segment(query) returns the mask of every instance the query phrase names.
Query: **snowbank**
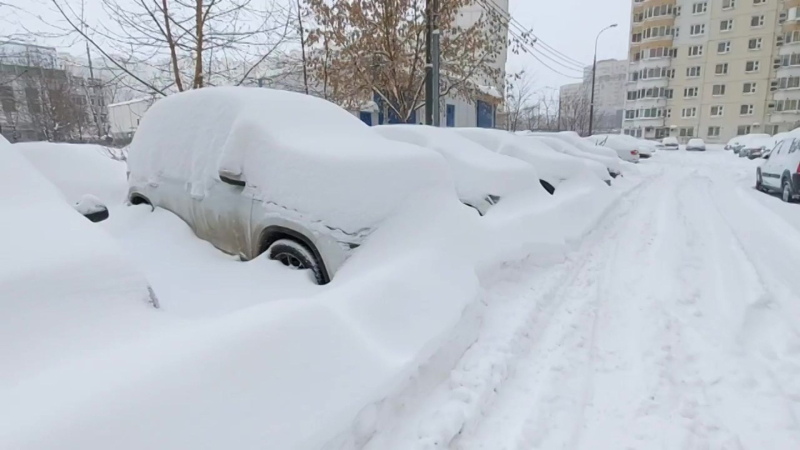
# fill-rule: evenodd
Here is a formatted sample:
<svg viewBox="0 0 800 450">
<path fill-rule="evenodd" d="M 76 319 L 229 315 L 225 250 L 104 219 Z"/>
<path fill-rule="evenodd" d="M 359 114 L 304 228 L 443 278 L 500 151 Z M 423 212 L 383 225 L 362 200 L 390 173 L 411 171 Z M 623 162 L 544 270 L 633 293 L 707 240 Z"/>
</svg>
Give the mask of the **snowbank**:
<svg viewBox="0 0 800 450">
<path fill-rule="evenodd" d="M 125 202 L 127 193 L 126 166 L 124 162 L 111 159 L 100 145 L 84 144 L 63 144 L 46 142 L 14 143 L 14 148 L 59 189 L 69 203 L 76 203 L 85 195 L 89 194 L 97 197 L 109 208 L 120 206 Z"/>
<path fill-rule="evenodd" d="M 454 177 L 459 198 L 470 205 L 478 205 L 489 195 L 501 197 L 529 189 L 541 190 L 537 173 L 534 167 L 519 160 L 494 153 L 479 145 L 454 133 L 444 129 L 421 125 L 390 125 L 372 127 L 380 134 L 388 139 L 404 142 L 433 150 L 440 154 L 447 160 Z"/>
<path fill-rule="evenodd" d="M 222 173 L 227 177 L 244 181 L 264 199 L 299 215 L 307 222 L 316 222 L 351 233 L 373 228 L 410 197 L 423 190 L 453 190 L 453 183 L 445 162 L 439 155 L 414 146 L 384 139 L 350 113 L 322 99 L 290 92 L 256 88 L 218 87 L 186 92 L 168 97 L 154 104 L 143 119 L 131 145 L 129 154 L 130 180 L 132 188 L 145 192 L 152 183 L 176 180 L 187 185 L 186 198 L 172 201 L 187 201 L 203 198 Z M 150 198 L 158 205 L 158 198 Z"/>
</svg>

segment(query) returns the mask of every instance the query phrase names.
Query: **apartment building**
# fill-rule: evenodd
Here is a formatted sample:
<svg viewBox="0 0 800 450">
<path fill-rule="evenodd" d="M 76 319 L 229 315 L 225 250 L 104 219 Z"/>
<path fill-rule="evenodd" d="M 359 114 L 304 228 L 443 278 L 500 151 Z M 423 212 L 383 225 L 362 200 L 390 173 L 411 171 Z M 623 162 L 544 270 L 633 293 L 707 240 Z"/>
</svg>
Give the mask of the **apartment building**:
<svg viewBox="0 0 800 450">
<path fill-rule="evenodd" d="M 759 132 L 773 134 L 790 126 L 791 115 L 797 112 L 797 101 L 792 102 L 791 86 L 800 87 L 800 66 L 795 70 L 792 63 L 800 65 L 800 55 L 793 58 L 786 41 L 792 39 L 796 20 L 790 20 L 790 10 L 799 0 L 633 0 L 629 69 L 623 130 L 627 134 L 648 138 L 677 137 L 684 141 L 696 136 L 711 142 L 724 142 L 737 135 Z M 785 66 L 781 66 L 780 56 L 787 56 Z"/>
</svg>

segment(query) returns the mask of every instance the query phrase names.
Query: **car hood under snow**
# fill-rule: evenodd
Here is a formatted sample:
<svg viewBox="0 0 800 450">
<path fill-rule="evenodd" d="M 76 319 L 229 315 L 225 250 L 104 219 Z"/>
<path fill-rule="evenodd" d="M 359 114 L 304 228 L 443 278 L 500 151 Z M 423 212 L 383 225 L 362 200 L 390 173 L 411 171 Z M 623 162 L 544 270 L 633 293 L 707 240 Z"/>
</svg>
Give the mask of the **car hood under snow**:
<svg viewBox="0 0 800 450">
<path fill-rule="evenodd" d="M 325 100 L 296 93 L 266 89 L 234 87 L 218 87 L 180 93 L 158 101 L 145 115 L 130 147 L 129 156 L 130 182 L 132 186 L 156 182 L 165 177 L 185 182 L 193 198 L 204 198 L 213 182 L 219 182 L 219 171 L 240 177 L 262 199 L 291 211 L 305 220 L 349 233 L 372 229 L 407 200 L 434 190 L 454 192 L 452 177 L 442 156 L 416 146 L 385 139 L 348 112 Z"/>
</svg>

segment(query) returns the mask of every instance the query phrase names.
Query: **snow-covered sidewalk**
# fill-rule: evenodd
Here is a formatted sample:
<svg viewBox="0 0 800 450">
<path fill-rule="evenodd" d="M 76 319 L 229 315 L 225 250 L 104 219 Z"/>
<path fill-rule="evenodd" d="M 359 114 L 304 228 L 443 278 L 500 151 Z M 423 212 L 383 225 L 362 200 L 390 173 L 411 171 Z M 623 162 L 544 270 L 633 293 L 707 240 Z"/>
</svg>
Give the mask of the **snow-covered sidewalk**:
<svg viewBox="0 0 800 450">
<path fill-rule="evenodd" d="M 800 277 L 800 206 L 786 204 L 751 189 L 755 162 L 739 160 L 721 152 L 695 154 L 661 153 L 652 163 L 658 170 L 637 189 L 624 196 L 595 230 L 564 263 L 542 268 L 530 263 L 506 268 L 486 286 L 486 308 L 480 335 L 448 377 L 433 393 L 387 422 L 366 447 L 372 449 L 572 449 L 625 448 L 648 449 L 800 449 L 800 377 L 800 339 L 798 332 Z"/>
</svg>

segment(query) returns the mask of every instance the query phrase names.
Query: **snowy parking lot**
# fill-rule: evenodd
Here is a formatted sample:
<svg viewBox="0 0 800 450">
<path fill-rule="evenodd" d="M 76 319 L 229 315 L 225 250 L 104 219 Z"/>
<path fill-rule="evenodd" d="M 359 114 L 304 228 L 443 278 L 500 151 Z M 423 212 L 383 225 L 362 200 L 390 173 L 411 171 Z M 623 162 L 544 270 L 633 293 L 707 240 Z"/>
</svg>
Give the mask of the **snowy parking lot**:
<svg viewBox="0 0 800 450">
<path fill-rule="evenodd" d="M 58 358 L 26 352 L 27 340 L 3 343 L 7 364 L 18 366 L 0 381 L 0 449 L 173 449 L 178 448 L 389 449 L 800 449 L 800 275 L 800 207 L 754 189 L 757 160 L 740 159 L 718 148 L 702 153 L 662 151 L 636 166 L 625 163 L 623 175 L 609 187 L 599 180 L 564 181 L 553 196 L 527 209 L 524 197 L 499 203 L 485 218 L 460 204 L 443 210 L 436 199 L 423 199 L 382 227 L 342 269 L 333 283 L 318 287 L 307 272 L 291 271 L 264 256 L 245 263 L 198 239 L 184 222 L 165 209 L 124 205 L 125 171 L 121 162 L 115 177 L 97 177 L 98 196 L 109 205 L 111 218 L 100 224 L 85 224 L 114 241 L 120 256 L 145 278 L 159 298 L 159 311 L 144 302 L 113 309 L 94 298 L 94 319 L 83 321 L 80 341 L 59 334 Z M 50 322 L 31 319 L 19 287 L 13 285 L 14 306 L 5 305 L 6 319 L 38 332 L 37 347 Z M 70 198 L 69 164 L 60 164 L 62 179 L 52 181 Z M 44 158 L 21 151 L 46 176 Z M 77 352 L 94 329 L 98 342 Z M 61 320 L 74 320 L 64 307 Z"/>
</svg>

